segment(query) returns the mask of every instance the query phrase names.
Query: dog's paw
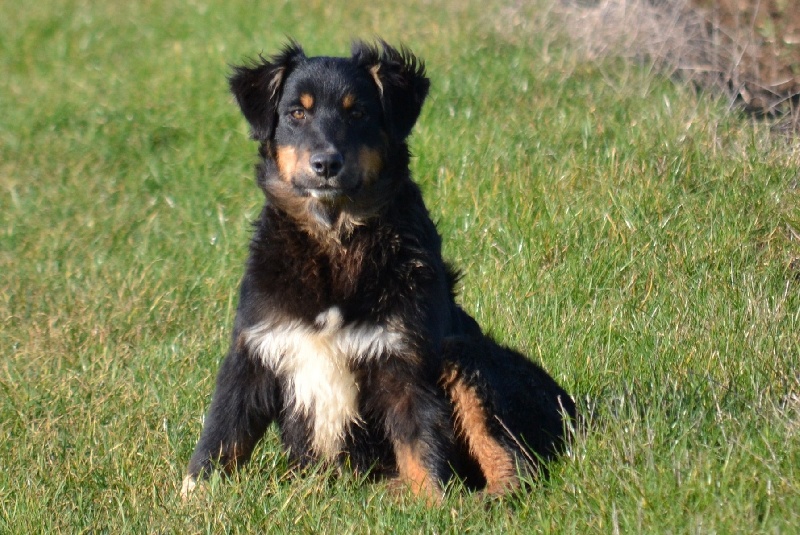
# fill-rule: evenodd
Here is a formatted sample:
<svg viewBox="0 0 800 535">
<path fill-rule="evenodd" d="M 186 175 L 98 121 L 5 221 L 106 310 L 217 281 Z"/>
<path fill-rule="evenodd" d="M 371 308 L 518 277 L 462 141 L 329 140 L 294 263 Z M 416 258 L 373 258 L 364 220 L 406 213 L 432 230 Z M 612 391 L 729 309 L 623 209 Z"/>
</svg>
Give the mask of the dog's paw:
<svg viewBox="0 0 800 535">
<path fill-rule="evenodd" d="M 182 501 L 187 501 L 194 492 L 198 484 L 196 479 L 192 475 L 187 475 L 183 480 L 180 494 Z"/>
<path fill-rule="evenodd" d="M 439 486 L 435 484 L 421 486 L 405 479 L 400 477 L 393 477 L 386 480 L 384 483 L 386 489 L 387 495 L 396 500 L 401 500 L 407 497 L 412 496 L 423 499 L 427 506 L 431 507 L 439 505 L 443 502 L 445 494 L 443 489 Z"/>
</svg>

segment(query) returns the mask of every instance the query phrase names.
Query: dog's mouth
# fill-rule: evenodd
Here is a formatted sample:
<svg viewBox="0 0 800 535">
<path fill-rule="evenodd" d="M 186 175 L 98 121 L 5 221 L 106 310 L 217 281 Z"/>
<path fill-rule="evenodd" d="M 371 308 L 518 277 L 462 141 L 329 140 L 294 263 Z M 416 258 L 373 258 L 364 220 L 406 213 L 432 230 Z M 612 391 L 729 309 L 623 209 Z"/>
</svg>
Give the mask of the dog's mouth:
<svg viewBox="0 0 800 535">
<path fill-rule="evenodd" d="M 305 197 L 310 197 L 319 201 L 329 203 L 339 203 L 355 199 L 362 188 L 363 180 L 355 178 L 351 180 L 341 180 L 337 179 L 323 182 L 324 183 L 314 183 L 315 181 L 294 181 L 293 185 L 296 193 L 300 196 Z"/>
<path fill-rule="evenodd" d="M 309 199 L 321 205 L 342 208 L 367 202 L 373 197 L 374 186 L 383 167 L 383 159 L 377 149 L 366 147 L 344 151 L 330 150 L 313 151 L 286 145 L 277 148 L 275 156 L 279 180 L 284 183 L 284 194 L 290 193 L 293 197 Z"/>
<path fill-rule="evenodd" d="M 339 188 L 324 187 L 322 188 L 316 188 L 307 190 L 307 195 L 313 198 L 325 201 L 326 200 L 331 200 L 331 201 L 339 199 L 341 197 L 345 196 L 343 190 Z"/>
</svg>

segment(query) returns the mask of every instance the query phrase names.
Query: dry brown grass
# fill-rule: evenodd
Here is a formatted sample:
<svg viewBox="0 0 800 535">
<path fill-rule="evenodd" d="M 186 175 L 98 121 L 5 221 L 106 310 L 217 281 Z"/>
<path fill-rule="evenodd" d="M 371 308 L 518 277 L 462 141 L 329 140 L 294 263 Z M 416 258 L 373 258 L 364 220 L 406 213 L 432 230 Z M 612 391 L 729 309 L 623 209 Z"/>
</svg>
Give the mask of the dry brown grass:
<svg viewBox="0 0 800 535">
<path fill-rule="evenodd" d="M 762 17 L 758 2 L 750 2 L 757 17 L 733 16 L 719 1 L 711 8 L 701 6 L 700 0 L 562 0 L 554 6 L 554 13 L 563 20 L 565 30 L 588 60 L 594 60 L 611 56 L 622 57 L 644 62 L 674 78 L 695 84 L 699 88 L 728 96 L 731 104 L 757 116 L 773 119 L 778 130 L 797 132 L 800 128 L 800 76 L 794 76 L 793 71 L 797 66 L 790 63 L 794 44 L 787 35 L 782 36 L 783 49 L 776 52 L 776 40 L 763 37 L 769 30 L 774 34 L 774 21 L 786 20 L 792 24 L 795 15 L 787 9 L 783 20 L 780 13 Z"/>
</svg>

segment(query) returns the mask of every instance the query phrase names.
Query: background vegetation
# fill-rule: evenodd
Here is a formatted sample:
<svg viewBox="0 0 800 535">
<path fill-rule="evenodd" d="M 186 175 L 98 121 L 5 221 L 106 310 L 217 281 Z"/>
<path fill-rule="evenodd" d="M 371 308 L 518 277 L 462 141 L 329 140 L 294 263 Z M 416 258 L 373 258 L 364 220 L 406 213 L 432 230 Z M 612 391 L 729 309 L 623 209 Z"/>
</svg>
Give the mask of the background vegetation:
<svg viewBox="0 0 800 535">
<path fill-rule="evenodd" d="M 759 117 L 770 117 L 775 131 L 800 133 L 800 11 L 795 0 L 559 0 L 556 8 L 568 22 L 564 27 L 582 49 L 585 57 L 607 57 L 612 55 L 644 61 L 661 72 L 728 98 L 731 104 Z"/>
<path fill-rule="evenodd" d="M 545 0 L 524 3 L 412 0 L 403 6 L 361 1 L 103 2 L 49 0 L 33 3 L 2 2 L 0 25 L 0 429 L 0 533 L 409 532 L 474 533 L 790 532 L 800 524 L 800 179 L 798 145 L 730 112 L 727 102 L 663 80 L 645 65 L 576 53 L 565 22 Z M 497 338 L 532 355 L 575 395 L 585 418 L 566 457 L 554 466 L 549 480 L 518 496 L 492 501 L 454 489 L 441 507 L 432 509 L 384 487 L 322 473 L 290 477 L 273 431 L 245 470 L 183 504 L 178 495 L 183 470 L 199 434 L 220 359 L 226 348 L 250 228 L 263 199 L 251 179 L 256 150 L 225 86 L 229 64 L 275 50 L 292 35 L 312 54 L 345 54 L 353 36 L 404 42 L 427 61 L 434 88 L 413 137 L 413 168 L 446 242 L 446 254 L 466 271 L 461 301 Z"/>
</svg>

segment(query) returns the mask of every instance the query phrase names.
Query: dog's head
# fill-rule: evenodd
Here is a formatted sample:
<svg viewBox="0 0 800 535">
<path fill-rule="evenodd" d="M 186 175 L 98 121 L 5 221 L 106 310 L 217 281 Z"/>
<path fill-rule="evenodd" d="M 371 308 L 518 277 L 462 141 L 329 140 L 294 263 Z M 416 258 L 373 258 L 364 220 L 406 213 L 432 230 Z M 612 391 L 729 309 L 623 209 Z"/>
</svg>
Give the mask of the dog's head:
<svg viewBox="0 0 800 535">
<path fill-rule="evenodd" d="M 253 64 L 236 68 L 230 79 L 231 90 L 251 128 L 252 137 L 262 143 L 262 155 L 266 161 L 259 180 L 267 195 L 284 210 L 300 217 L 315 216 L 324 223 L 342 212 L 366 214 L 373 212 L 391 193 L 390 183 L 396 176 L 387 168 L 396 154 L 408 154 L 405 141 L 418 117 L 429 87 L 423 64 L 406 49 L 397 50 L 383 42 L 379 48 L 356 41 L 350 57 L 307 57 L 297 43 L 290 43 L 280 54 Z"/>
</svg>

